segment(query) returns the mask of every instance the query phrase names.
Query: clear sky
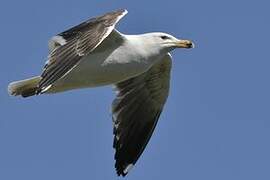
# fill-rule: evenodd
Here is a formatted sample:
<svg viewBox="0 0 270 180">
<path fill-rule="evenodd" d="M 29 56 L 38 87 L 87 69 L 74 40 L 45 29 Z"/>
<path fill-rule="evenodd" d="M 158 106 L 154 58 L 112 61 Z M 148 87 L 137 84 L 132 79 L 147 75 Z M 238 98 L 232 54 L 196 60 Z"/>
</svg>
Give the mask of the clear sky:
<svg viewBox="0 0 270 180">
<path fill-rule="evenodd" d="M 2 0 L 0 8 L 1 59 L 0 74 L 0 107 L 1 111 L 0 126 L 0 180 L 82 180 L 117 179 L 114 168 L 112 141 L 112 124 L 110 114 L 110 105 L 115 95 L 109 87 L 79 90 L 50 96 L 46 95 L 26 99 L 9 97 L 6 88 L 9 82 L 39 74 L 45 62 L 48 51 L 47 42 L 50 37 L 89 18 L 115 9 L 126 8 L 130 12 L 117 26 L 120 32 L 134 34 L 155 31 L 167 32 L 180 38 L 193 39 L 197 48 L 190 50 L 174 50 L 173 55 L 174 59 L 173 64 L 170 95 L 155 131 L 145 151 L 126 179 L 133 180 L 141 179 L 150 180 L 178 179 L 187 180 L 270 180 L 270 174 L 270 69 L 270 48 L 269 1 L 257 0 L 241 1 L 229 0 L 225 1 L 203 0 L 170 0 L 162 1 L 146 0 L 126 1 L 58 0 L 34 1 Z"/>
</svg>

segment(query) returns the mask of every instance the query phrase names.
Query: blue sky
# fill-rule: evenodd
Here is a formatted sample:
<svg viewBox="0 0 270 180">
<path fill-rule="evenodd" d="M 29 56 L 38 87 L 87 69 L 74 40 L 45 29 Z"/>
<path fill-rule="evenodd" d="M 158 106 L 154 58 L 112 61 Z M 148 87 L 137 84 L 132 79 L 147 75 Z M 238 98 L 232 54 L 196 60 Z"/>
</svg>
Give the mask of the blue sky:
<svg viewBox="0 0 270 180">
<path fill-rule="evenodd" d="M 228 180 L 253 179 L 270 180 L 270 97 L 269 72 L 270 62 L 269 47 L 270 17 L 269 2 L 265 0 L 235 1 L 231 0 L 223 1 L 206 0 L 202 1 L 187 0 L 145 1 L 89 1 L 83 0 L 71 1 L 65 0 L 27 1 L 3 0 L 0 7 L 1 37 L 0 95 L 1 99 L 0 140 L 0 179 L 9 180 L 57 180 L 117 179 L 114 169 L 112 142 L 112 124 L 110 114 L 110 105 L 115 95 L 109 87 L 79 90 L 49 96 L 45 95 L 26 99 L 9 97 L 5 89 L 10 81 L 26 78 L 40 73 L 47 56 L 47 42 L 50 37 L 90 17 L 121 8 L 128 8 L 129 14 L 118 24 L 118 29 L 124 33 L 134 34 L 155 31 L 162 31 L 170 33 L 180 38 L 193 39 L 197 48 L 190 50 L 177 50 L 173 52 L 174 59 L 173 64 L 170 95 L 157 127 L 151 140 L 135 167 L 126 178 L 130 180 L 141 179 Z"/>
</svg>

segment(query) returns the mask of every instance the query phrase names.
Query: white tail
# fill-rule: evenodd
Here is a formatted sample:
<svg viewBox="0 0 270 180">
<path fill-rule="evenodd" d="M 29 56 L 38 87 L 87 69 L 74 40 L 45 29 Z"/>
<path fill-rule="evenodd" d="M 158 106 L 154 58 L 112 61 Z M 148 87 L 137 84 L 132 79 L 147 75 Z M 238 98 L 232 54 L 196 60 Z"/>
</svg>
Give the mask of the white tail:
<svg viewBox="0 0 270 180">
<path fill-rule="evenodd" d="M 15 96 L 20 95 L 24 97 L 26 97 L 30 96 L 35 95 L 38 84 L 41 79 L 41 77 L 40 76 L 36 76 L 31 78 L 19 81 L 17 81 L 13 82 L 8 85 L 8 93 L 11 95 Z"/>
</svg>

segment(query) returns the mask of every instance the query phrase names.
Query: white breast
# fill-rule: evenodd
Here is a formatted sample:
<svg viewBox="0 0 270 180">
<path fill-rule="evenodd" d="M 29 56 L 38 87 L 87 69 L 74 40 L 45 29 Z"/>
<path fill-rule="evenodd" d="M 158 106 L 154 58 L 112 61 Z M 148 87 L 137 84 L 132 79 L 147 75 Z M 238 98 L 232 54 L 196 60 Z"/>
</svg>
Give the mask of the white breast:
<svg viewBox="0 0 270 180">
<path fill-rule="evenodd" d="M 144 57 L 139 55 L 135 50 L 126 45 L 125 46 L 121 46 L 116 49 L 111 48 L 105 51 L 93 53 L 82 59 L 78 65 L 62 78 L 57 81 L 51 88 L 48 93 L 52 93 L 74 89 L 81 88 L 94 87 L 113 84 L 130 78 L 138 75 L 144 72 L 150 68 L 150 64 L 146 62 L 148 62 Z"/>
</svg>

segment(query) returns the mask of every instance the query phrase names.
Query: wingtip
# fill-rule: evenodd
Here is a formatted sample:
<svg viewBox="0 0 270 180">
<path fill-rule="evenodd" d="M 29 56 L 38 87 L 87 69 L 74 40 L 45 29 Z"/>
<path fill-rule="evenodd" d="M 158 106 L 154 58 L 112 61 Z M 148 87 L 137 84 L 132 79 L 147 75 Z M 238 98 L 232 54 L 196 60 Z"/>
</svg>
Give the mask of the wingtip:
<svg viewBox="0 0 270 180">
<path fill-rule="evenodd" d="M 127 166 L 126 167 L 123 171 L 123 172 L 125 175 L 132 169 L 134 165 L 132 164 L 130 164 Z"/>
<path fill-rule="evenodd" d="M 117 176 L 121 176 L 124 177 L 128 174 L 126 173 L 121 169 L 122 170 L 116 170 L 117 172 Z"/>
<path fill-rule="evenodd" d="M 128 12 L 128 10 L 127 9 L 123 9 L 123 14 L 127 14 Z"/>
<path fill-rule="evenodd" d="M 118 165 L 115 166 L 118 177 L 119 176 L 125 177 L 130 171 L 134 166 L 135 165 L 131 163 L 131 164 L 126 165 L 125 167 Z"/>
<path fill-rule="evenodd" d="M 128 10 L 126 9 L 120 9 L 115 11 L 115 12 L 121 13 L 122 16 L 125 16 L 128 12 Z"/>
</svg>

